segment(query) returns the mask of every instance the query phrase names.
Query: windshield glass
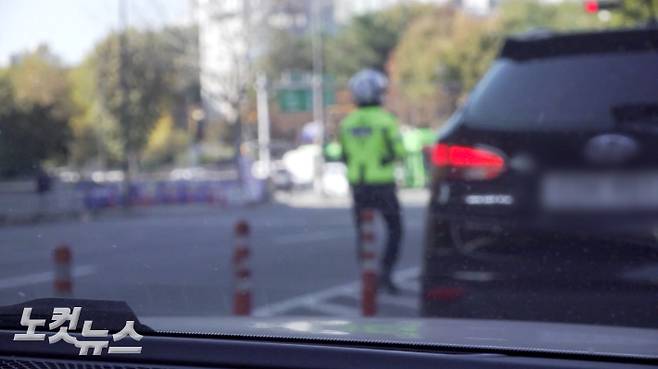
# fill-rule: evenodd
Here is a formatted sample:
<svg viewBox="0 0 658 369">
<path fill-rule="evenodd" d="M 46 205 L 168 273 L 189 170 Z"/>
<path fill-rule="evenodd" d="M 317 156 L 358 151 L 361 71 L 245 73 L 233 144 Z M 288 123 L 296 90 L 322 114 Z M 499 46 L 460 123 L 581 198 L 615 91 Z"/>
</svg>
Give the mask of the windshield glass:
<svg viewBox="0 0 658 369">
<path fill-rule="evenodd" d="M 658 67 L 658 53 L 652 51 L 617 54 L 604 54 L 540 59 L 520 62 L 504 59 L 495 63 L 471 96 L 466 119 L 471 121 L 474 126 L 506 130 L 525 130 L 614 129 L 619 120 L 626 121 L 618 114 L 636 106 L 657 106 L 658 86 Z M 656 118 L 649 115 L 644 117 L 649 120 Z"/>
<path fill-rule="evenodd" d="M 36 315 L 51 323 L 54 308 L 78 307 L 111 320 L 130 320 L 132 310 L 143 325 L 155 330 L 270 335 L 305 334 L 376 341 L 401 340 L 469 346 L 516 345 L 538 349 L 586 351 L 598 342 L 617 353 L 640 353 L 658 329 L 658 31 L 646 27 L 650 13 L 643 0 L 607 1 L 597 10 L 579 0 L 420 1 L 296 0 L 61 0 L 0 1 L 0 306 L 25 303 L 34 309 L 32 321 L 20 308 L 0 312 L 0 327 L 26 331 Z M 558 37 L 570 48 L 531 56 L 534 49 Z M 585 33 L 602 45 L 594 55 L 577 49 Z M 636 38 L 632 47 L 603 52 L 607 45 Z M 499 56 L 513 42 L 520 58 Z M 106 309 L 83 299 L 114 301 Z M 52 296 L 73 299 L 34 302 Z"/>
</svg>

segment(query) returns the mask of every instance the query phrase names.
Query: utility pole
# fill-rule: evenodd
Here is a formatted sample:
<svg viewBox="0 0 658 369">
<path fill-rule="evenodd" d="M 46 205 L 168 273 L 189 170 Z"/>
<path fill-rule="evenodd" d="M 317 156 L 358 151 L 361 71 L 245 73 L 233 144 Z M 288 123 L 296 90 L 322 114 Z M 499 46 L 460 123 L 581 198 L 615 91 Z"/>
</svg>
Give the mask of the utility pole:
<svg viewBox="0 0 658 369">
<path fill-rule="evenodd" d="M 266 177 L 269 177 L 271 168 L 270 163 L 270 125 L 267 88 L 267 79 L 264 74 L 260 74 L 257 79 L 257 102 L 258 124 L 258 138 L 259 160 L 265 170 Z"/>
<path fill-rule="evenodd" d="M 243 123 L 242 119 L 243 89 L 247 87 L 241 79 L 247 78 L 251 70 L 252 34 L 253 30 L 252 23 L 252 8 L 251 0 L 243 0 L 239 2 L 239 14 L 243 35 L 241 40 L 236 40 L 236 42 L 243 42 L 245 51 L 237 51 L 237 58 L 242 65 L 234 65 L 237 70 L 233 73 L 238 73 L 236 91 L 236 99 L 233 107 L 235 116 L 234 125 L 234 147 L 235 155 L 234 159 L 239 178 L 242 188 L 246 188 L 247 168 L 245 167 L 242 149 L 243 139 Z M 241 66 L 246 68 L 240 71 Z"/>
<path fill-rule="evenodd" d="M 124 177 L 123 200 L 122 202 L 124 207 L 130 207 L 130 194 L 132 171 L 133 150 L 131 128 L 131 122 L 129 121 L 128 106 L 128 98 L 129 90 L 127 82 L 126 70 L 128 69 L 128 42 L 127 35 L 128 15 L 127 11 L 126 0 L 119 0 L 118 8 L 119 26 L 119 65 L 118 69 L 120 94 L 120 126 L 122 130 L 123 146 L 123 159 L 122 166 Z"/>
<path fill-rule="evenodd" d="M 320 153 L 314 160 L 314 188 L 324 193 L 321 179 L 323 172 L 324 162 L 322 153 L 323 149 L 325 131 L 324 112 L 324 97 L 323 76 L 324 72 L 323 57 L 323 37 L 322 16 L 321 11 L 324 4 L 324 0 L 313 0 L 312 3 L 312 62 L 313 66 L 312 85 L 313 113 L 314 124 L 320 125 L 321 134 L 316 143 L 320 145 Z"/>
</svg>

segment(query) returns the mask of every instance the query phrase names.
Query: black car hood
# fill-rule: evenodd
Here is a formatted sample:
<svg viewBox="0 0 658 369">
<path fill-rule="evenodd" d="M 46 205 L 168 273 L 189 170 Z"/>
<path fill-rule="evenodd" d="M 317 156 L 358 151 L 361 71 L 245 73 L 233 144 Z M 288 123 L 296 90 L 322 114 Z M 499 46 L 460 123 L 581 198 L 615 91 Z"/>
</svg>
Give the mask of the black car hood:
<svg viewBox="0 0 658 369">
<path fill-rule="evenodd" d="M 238 336 L 344 342 L 361 342 L 375 344 L 397 344 L 407 346 L 422 346 L 430 348 L 457 350 L 463 348 L 480 352 L 498 352 L 523 351 L 647 358 L 658 359 L 658 330 L 619 327 L 490 320 L 442 319 L 390 319 L 380 318 L 357 319 L 277 318 L 151 317 L 141 319 L 144 323 L 159 332 L 204 335 Z"/>
</svg>

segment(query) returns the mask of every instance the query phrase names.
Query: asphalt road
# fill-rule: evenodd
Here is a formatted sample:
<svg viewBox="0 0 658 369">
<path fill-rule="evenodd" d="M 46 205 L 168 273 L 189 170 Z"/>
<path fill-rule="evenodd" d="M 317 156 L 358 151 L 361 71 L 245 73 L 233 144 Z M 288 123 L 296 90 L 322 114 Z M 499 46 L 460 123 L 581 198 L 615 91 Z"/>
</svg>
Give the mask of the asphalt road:
<svg viewBox="0 0 658 369">
<path fill-rule="evenodd" d="M 262 316 L 291 315 L 358 316 L 358 271 L 354 246 L 355 234 L 347 202 L 290 196 L 279 202 L 240 209 L 229 209 L 204 205 L 137 210 L 132 214 L 111 214 L 90 220 L 7 227 L 0 228 L 0 305 L 11 304 L 35 298 L 50 297 L 54 294 L 52 284 L 53 272 L 52 249 L 59 244 L 68 243 L 73 253 L 74 297 L 100 299 L 124 300 L 141 316 L 218 316 L 231 314 L 233 287 L 231 260 L 234 244 L 232 229 L 238 219 L 247 219 L 253 228 L 250 239 L 254 314 Z M 418 280 L 424 212 L 423 193 L 414 201 L 405 201 L 406 232 L 396 278 L 405 288 L 399 297 L 382 296 L 379 316 L 414 316 L 418 314 Z"/>
<path fill-rule="evenodd" d="M 245 219 L 251 223 L 253 315 L 265 317 L 280 316 L 310 316 L 355 317 L 359 315 L 359 272 L 356 261 L 355 237 L 348 200 L 325 200 L 314 195 L 294 194 L 278 198 L 274 203 L 243 208 L 224 208 L 207 205 L 160 207 L 135 210 L 132 214 L 112 213 L 88 220 L 0 228 L 0 306 L 53 295 L 53 247 L 66 242 L 73 251 L 74 297 L 126 301 L 139 316 L 155 318 L 180 316 L 193 317 L 227 316 L 231 314 L 234 288 L 231 259 L 235 243 L 232 230 L 236 220 Z M 427 312 L 438 317 L 565 321 L 581 323 L 658 327 L 658 247 L 594 242 L 541 242 L 516 240 L 516 246 L 497 244 L 472 250 L 468 256 L 453 249 L 446 250 L 427 274 L 433 276 L 429 288 L 436 293 Z M 403 192 L 405 232 L 400 261 L 394 277 L 402 289 L 401 295 L 378 294 L 378 315 L 382 317 L 412 317 L 421 315 L 420 276 L 426 193 Z M 380 223 L 377 232 L 381 243 L 384 232 Z"/>
</svg>

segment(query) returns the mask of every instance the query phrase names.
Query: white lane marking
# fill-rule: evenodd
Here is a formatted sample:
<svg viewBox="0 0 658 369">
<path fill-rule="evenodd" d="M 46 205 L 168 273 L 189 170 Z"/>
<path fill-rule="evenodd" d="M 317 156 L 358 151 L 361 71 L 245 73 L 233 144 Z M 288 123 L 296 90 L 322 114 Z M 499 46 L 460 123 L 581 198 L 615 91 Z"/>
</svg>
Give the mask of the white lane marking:
<svg viewBox="0 0 658 369">
<path fill-rule="evenodd" d="M 317 303 L 311 306 L 306 307 L 309 309 L 332 316 L 345 317 L 357 317 L 360 315 L 360 311 L 357 308 L 333 303 L 322 302 L 324 303 Z"/>
<path fill-rule="evenodd" d="M 322 310 L 322 306 L 329 304 L 325 301 L 332 298 L 345 295 L 352 296 L 357 295 L 360 290 L 360 281 L 357 280 L 346 284 L 340 285 L 323 290 L 302 295 L 276 303 L 265 305 L 254 310 L 253 315 L 259 317 L 269 317 L 283 314 L 291 310 L 299 308 Z M 420 267 L 411 267 L 394 273 L 393 278 L 396 282 L 400 283 L 418 277 L 420 272 Z"/>
<path fill-rule="evenodd" d="M 283 244 L 304 243 L 322 241 L 330 240 L 335 239 L 343 239 L 348 237 L 352 237 L 349 233 L 337 231 L 319 231 L 315 232 L 308 232 L 300 234 L 278 237 L 274 239 L 274 244 Z"/>
<path fill-rule="evenodd" d="M 54 273 L 50 271 L 48 272 L 42 272 L 0 279 L 0 289 L 5 289 L 14 288 L 37 284 L 43 283 L 52 282 L 54 278 Z M 72 271 L 72 277 L 81 277 L 95 273 L 95 267 L 90 265 L 75 266 Z"/>
<path fill-rule="evenodd" d="M 412 267 L 405 269 L 397 271 L 393 274 L 393 277 L 394 281 L 401 283 L 407 280 L 417 278 L 419 277 L 421 270 L 420 266 L 414 266 L 416 267 Z"/>
<path fill-rule="evenodd" d="M 324 290 L 302 295 L 276 303 L 268 305 L 255 309 L 253 316 L 266 317 L 278 315 L 295 308 L 306 307 L 317 305 L 320 301 L 342 295 L 347 295 L 356 293 L 359 286 L 358 281 L 346 284 L 337 286 Z"/>
<path fill-rule="evenodd" d="M 410 309 L 417 310 L 419 306 L 418 300 L 416 297 L 400 296 L 396 296 L 384 294 L 379 296 L 379 301 L 383 304 L 392 305 L 396 306 Z"/>
<path fill-rule="evenodd" d="M 399 281 L 397 286 L 401 289 L 409 291 L 415 293 L 419 293 L 421 288 L 420 283 L 418 280 L 414 280 L 410 281 Z"/>
</svg>

